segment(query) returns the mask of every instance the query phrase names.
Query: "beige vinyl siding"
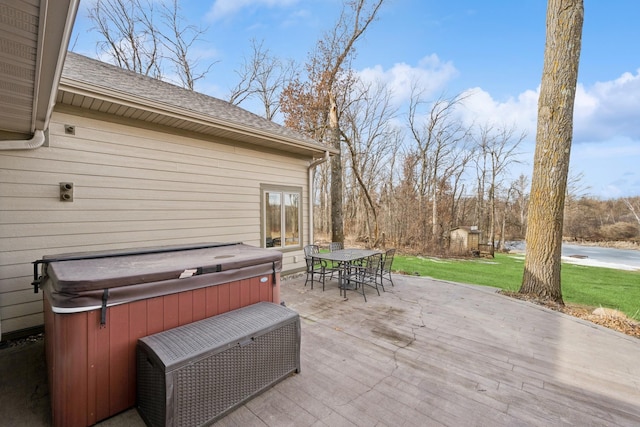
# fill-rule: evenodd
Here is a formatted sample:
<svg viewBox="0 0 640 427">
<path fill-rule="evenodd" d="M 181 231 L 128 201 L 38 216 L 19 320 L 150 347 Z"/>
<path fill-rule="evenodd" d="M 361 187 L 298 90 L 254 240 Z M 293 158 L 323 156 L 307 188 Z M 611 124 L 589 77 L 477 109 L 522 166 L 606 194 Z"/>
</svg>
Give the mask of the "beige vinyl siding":
<svg viewBox="0 0 640 427">
<path fill-rule="evenodd" d="M 295 186 L 303 190 L 303 239 L 308 236 L 307 208 L 308 204 L 307 168 L 310 160 L 281 152 L 261 150 L 227 141 L 202 140 L 189 135 L 178 135 L 71 114 L 55 112 L 50 127 L 49 146 L 30 151 L 0 151 L 0 236 L 2 240 L 0 251 L 0 319 L 3 333 L 14 331 L 42 324 L 42 293 L 34 294 L 31 285 L 33 268 L 31 263 L 45 255 L 107 249 L 132 248 L 174 244 L 240 241 L 260 247 L 261 225 L 260 184 Z M 64 202 L 59 200 L 59 182 L 74 182 L 74 202 Z M 304 262 L 293 262 L 303 251 L 284 252 L 284 271 L 304 267 Z M 75 126 L 75 135 L 67 135 L 64 128 L 66 124 Z"/>
</svg>

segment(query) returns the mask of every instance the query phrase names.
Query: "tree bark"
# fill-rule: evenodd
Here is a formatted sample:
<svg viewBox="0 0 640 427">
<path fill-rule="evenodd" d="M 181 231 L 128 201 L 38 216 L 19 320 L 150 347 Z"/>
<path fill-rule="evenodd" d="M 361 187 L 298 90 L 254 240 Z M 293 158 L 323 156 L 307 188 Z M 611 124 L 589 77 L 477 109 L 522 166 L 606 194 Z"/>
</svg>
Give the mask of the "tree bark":
<svg viewBox="0 0 640 427">
<path fill-rule="evenodd" d="M 526 254 L 525 267 L 520 293 L 533 294 L 540 298 L 563 303 L 561 288 L 561 254 L 563 215 L 573 128 L 573 110 L 576 90 L 584 11 L 583 0 L 548 0 L 546 41 L 543 71 L 538 109 L 536 144 L 526 237 Z"/>
<path fill-rule="evenodd" d="M 343 204 L 343 175 L 342 160 L 340 152 L 331 158 L 331 234 L 332 242 L 337 242 L 344 243 L 344 227 Z M 336 102 L 333 94 L 330 94 L 330 110 L 329 119 L 330 139 L 333 147 L 341 151 L 340 136 L 340 132 L 338 119 Z"/>
</svg>

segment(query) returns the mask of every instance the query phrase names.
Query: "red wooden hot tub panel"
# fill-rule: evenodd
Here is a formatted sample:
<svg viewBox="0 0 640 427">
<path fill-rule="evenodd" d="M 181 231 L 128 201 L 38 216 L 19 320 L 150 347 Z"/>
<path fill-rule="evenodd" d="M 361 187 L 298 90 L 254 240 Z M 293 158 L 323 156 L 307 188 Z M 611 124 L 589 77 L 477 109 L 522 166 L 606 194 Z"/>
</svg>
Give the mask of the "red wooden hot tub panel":
<svg viewBox="0 0 640 427">
<path fill-rule="evenodd" d="M 74 427 L 91 425 L 134 406 L 136 397 L 136 346 L 139 338 L 262 301 L 279 303 L 278 285 L 273 286 L 271 275 L 266 283 L 259 280 L 263 276 L 113 306 L 107 309 L 107 321 L 105 327 L 100 327 L 100 310 L 66 314 L 53 313 L 49 304 L 45 298 L 46 352 L 54 426 Z M 279 285 L 279 273 L 275 278 Z"/>
</svg>

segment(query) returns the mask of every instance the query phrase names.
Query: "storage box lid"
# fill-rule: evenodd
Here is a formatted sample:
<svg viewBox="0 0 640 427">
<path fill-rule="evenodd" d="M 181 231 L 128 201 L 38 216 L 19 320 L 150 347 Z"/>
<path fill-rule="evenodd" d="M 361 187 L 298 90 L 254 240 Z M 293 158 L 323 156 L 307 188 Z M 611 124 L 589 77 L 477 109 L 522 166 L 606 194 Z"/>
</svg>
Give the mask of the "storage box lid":
<svg viewBox="0 0 640 427">
<path fill-rule="evenodd" d="M 224 351 L 232 347 L 250 345 L 254 339 L 280 328 L 286 324 L 295 323 L 297 327 L 296 331 L 295 350 L 299 353 L 300 337 L 299 316 L 297 312 L 281 305 L 267 302 L 260 302 L 248 306 L 141 338 L 137 341 L 145 350 L 146 355 L 153 358 L 163 365 L 165 374 L 183 366 Z"/>
</svg>

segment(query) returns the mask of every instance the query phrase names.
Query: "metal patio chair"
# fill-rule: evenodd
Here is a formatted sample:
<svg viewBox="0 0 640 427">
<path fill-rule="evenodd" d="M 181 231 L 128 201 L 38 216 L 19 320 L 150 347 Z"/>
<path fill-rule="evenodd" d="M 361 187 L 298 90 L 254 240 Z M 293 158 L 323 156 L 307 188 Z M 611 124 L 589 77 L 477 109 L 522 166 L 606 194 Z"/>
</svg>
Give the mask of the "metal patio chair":
<svg viewBox="0 0 640 427">
<path fill-rule="evenodd" d="M 315 275 L 321 276 L 322 280 L 322 286 L 323 292 L 325 287 L 325 277 L 329 272 L 327 269 L 327 263 L 323 260 L 313 257 L 313 255 L 319 253 L 319 245 L 307 245 L 304 247 L 304 251 L 306 266 L 306 274 L 305 287 L 310 280 L 311 284 L 311 289 L 313 289 L 313 285 L 315 280 Z"/>
<path fill-rule="evenodd" d="M 341 263 L 337 262 L 332 262 L 330 266 L 327 266 L 330 272 L 330 279 L 333 279 L 333 276 L 334 272 L 338 272 L 342 267 Z M 329 251 L 331 252 L 344 249 L 344 246 L 342 242 L 331 242 L 329 245 Z"/>
<path fill-rule="evenodd" d="M 383 255 L 382 262 L 380 268 L 379 274 L 380 284 L 384 292 L 384 281 L 390 282 L 393 287 L 394 285 L 391 275 L 391 270 L 396 250 L 395 248 L 389 248 Z"/>
<path fill-rule="evenodd" d="M 356 289 L 361 288 L 365 303 L 367 300 L 365 290 L 366 285 L 367 286 L 374 288 L 380 297 L 380 293 L 378 287 L 378 278 L 380 277 L 380 273 L 382 262 L 382 254 L 378 253 L 365 258 L 364 258 L 361 264 L 351 265 L 349 269 L 349 273 L 346 276 L 346 283 L 353 284 L 355 285 Z"/>
</svg>

